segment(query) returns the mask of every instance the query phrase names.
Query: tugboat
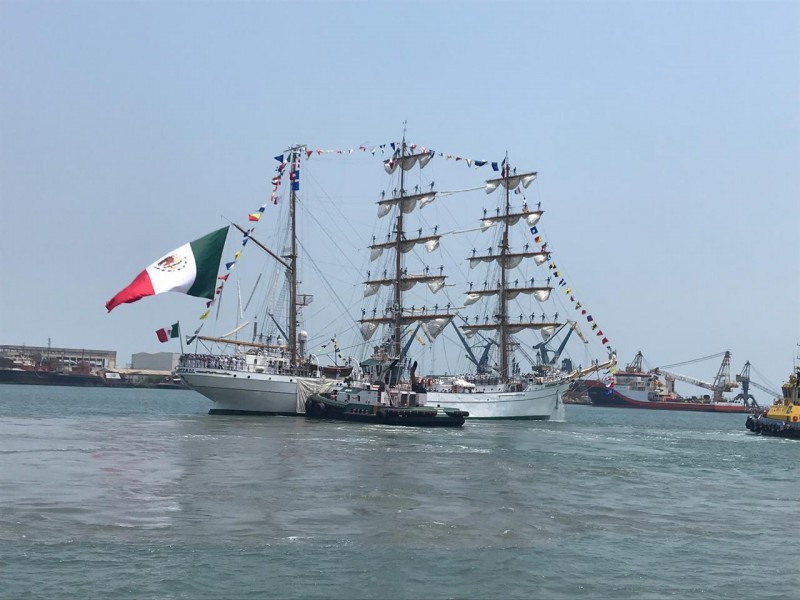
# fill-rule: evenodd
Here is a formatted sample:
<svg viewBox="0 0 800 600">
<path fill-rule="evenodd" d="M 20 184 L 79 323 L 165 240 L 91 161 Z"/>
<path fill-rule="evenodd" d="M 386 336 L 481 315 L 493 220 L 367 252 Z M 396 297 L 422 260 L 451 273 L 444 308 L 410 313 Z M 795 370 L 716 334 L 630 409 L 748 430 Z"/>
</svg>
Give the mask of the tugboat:
<svg viewBox="0 0 800 600">
<path fill-rule="evenodd" d="M 776 399 L 772 406 L 766 411 L 748 417 L 746 423 L 747 429 L 757 434 L 789 438 L 800 439 L 800 367 L 796 367 L 795 372 L 791 374 L 788 380 L 782 387 L 783 397 Z"/>
<path fill-rule="evenodd" d="M 461 427 L 470 412 L 454 408 L 427 405 L 427 390 L 415 377 L 417 362 L 413 363 L 410 372 L 411 384 L 400 382 L 398 360 L 372 358 L 360 363 L 363 380 L 355 381 L 348 377 L 344 383 L 325 393 L 311 395 L 305 402 L 305 417 L 312 419 L 327 419 L 404 426 Z"/>
</svg>

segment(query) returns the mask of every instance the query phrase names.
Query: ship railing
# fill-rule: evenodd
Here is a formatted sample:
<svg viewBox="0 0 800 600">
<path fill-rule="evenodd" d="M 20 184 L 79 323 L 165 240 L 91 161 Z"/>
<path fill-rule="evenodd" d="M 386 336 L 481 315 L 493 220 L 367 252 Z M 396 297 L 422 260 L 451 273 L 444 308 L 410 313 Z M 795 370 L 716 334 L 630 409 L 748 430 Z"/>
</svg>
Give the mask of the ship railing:
<svg viewBox="0 0 800 600">
<path fill-rule="evenodd" d="M 479 386 L 495 386 L 500 385 L 504 382 L 500 378 L 494 375 L 479 375 L 472 373 L 462 374 L 440 376 L 421 377 L 421 381 L 431 381 L 431 385 L 436 384 L 449 386 L 461 380 Z"/>
<path fill-rule="evenodd" d="M 191 368 L 214 369 L 247 373 L 290 375 L 313 378 L 321 376 L 315 366 L 289 367 L 286 363 L 278 362 L 264 365 L 248 363 L 245 358 L 237 356 L 227 355 L 195 354 L 182 354 L 179 360 L 179 367 Z"/>
<path fill-rule="evenodd" d="M 552 374 L 542 375 L 533 374 L 526 376 L 524 380 L 517 380 L 509 381 L 509 384 L 524 381 L 526 385 L 530 383 L 541 384 L 553 383 L 558 382 L 564 380 L 563 374 L 559 373 Z"/>
<path fill-rule="evenodd" d="M 220 369 L 225 370 L 248 371 L 248 365 L 245 359 L 236 356 L 224 355 L 198 354 L 181 354 L 178 367 Z"/>
</svg>

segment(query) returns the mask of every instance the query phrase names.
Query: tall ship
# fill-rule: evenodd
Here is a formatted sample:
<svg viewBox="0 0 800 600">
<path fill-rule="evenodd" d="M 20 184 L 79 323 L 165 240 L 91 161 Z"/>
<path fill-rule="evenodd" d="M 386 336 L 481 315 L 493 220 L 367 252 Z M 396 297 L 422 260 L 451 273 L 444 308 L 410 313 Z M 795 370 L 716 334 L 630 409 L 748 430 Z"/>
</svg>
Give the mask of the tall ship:
<svg viewBox="0 0 800 600">
<path fill-rule="evenodd" d="M 183 355 L 176 373 L 191 387 L 214 402 L 210 414 L 304 415 L 309 397 L 328 393 L 364 361 L 396 365 L 390 387 L 408 379 L 410 347 L 416 342 L 423 346 L 413 349 L 427 356 L 445 355 L 436 338 L 458 339 L 459 350 L 469 361 L 466 367 L 439 372 L 428 362 L 428 375 L 419 378 L 425 385 L 427 406 L 446 406 L 477 419 L 564 419 L 563 395 L 574 381 L 592 372 L 612 367 L 616 361 L 609 345 L 607 361 L 588 360 L 585 368 L 560 357 L 573 333 L 588 344 L 574 320 L 560 318 L 551 296 L 559 275 L 546 246 L 534 232 L 543 212 L 540 205 L 529 207 L 523 192 L 538 176 L 535 172 L 517 173 L 505 157 L 497 178 L 487 180 L 479 189 L 497 200 L 492 212 L 485 208 L 477 229 L 494 237 L 487 251 L 465 256 L 470 269 L 481 272 L 482 284 L 461 283 L 458 300 L 450 298 L 444 265 L 428 265 L 423 258 L 438 249 L 444 236 L 460 233 L 419 226 L 419 211 L 438 199 L 434 183 L 419 175 L 436 154 L 404 140 L 392 145 L 392 156 L 382 162 L 390 181 L 377 203 L 379 220 L 389 216 L 386 237 L 373 236 L 369 249 L 370 268 L 364 281 L 364 297 L 372 306 L 362 308 L 360 317 L 340 325 L 359 339 L 346 350 L 363 358 L 360 362 L 334 351 L 334 364 L 322 366 L 301 326 L 303 309 L 310 301 L 310 296 L 299 292 L 297 210 L 301 158 L 308 159 L 314 152 L 301 145 L 286 150 L 289 182 L 288 222 L 282 252 L 272 251 L 252 238 L 280 270 L 273 287 L 285 290 L 272 298 L 250 337 L 245 334 L 247 321 L 236 326 L 231 332 L 217 336 L 194 336 L 202 348 Z M 288 306 L 284 319 L 271 311 L 275 306 Z M 527 240 L 514 238 L 515 228 L 523 225 Z M 275 335 L 261 333 L 268 321 L 276 331 Z M 432 293 L 447 297 L 441 301 L 431 300 Z M 339 300 L 334 289 L 329 301 Z M 481 306 L 482 313 L 467 315 Z M 337 236 L 343 237 L 340 222 Z"/>
<path fill-rule="evenodd" d="M 415 166 L 421 171 L 436 153 L 407 143 L 404 138 L 383 166 L 392 179 L 378 202 L 378 219 L 390 216 L 386 238 L 374 238 L 369 248 L 371 261 L 383 260 L 367 272 L 364 295 L 373 298 L 371 307 L 362 309 L 359 330 L 368 344 L 379 327 L 384 330 L 372 350 L 372 361 L 397 361 L 399 376 L 408 368 L 408 351 L 414 342 L 433 344 L 446 328 L 452 328 L 469 363 L 468 370 L 442 375 L 433 373 L 422 377 L 428 405 L 450 407 L 469 413 L 469 419 L 522 419 L 539 420 L 564 419 L 563 396 L 573 381 L 589 373 L 612 367 L 616 361 L 610 349 L 607 362 L 592 361 L 586 368 L 572 368 L 571 361 L 557 362 L 568 336 L 578 328 L 574 321 L 560 320 L 557 310 L 544 308 L 553 291 L 552 278 L 547 272 L 534 275 L 532 271 L 549 261 L 550 254 L 545 244 L 535 247 L 540 238 L 534 235 L 543 212 L 540 205 L 530 209 L 522 191 L 538 177 L 536 172 L 517 173 L 507 158 L 500 164 L 500 177 L 484 181 L 486 196 L 502 189 L 494 210 L 484 209 L 479 229 L 494 236 L 485 253 L 475 249 L 465 258 L 471 270 L 483 266 L 480 285 L 463 283 L 464 301 L 412 299 L 409 292 L 417 286 L 434 295 L 448 286 L 444 267 L 425 265 L 423 256 L 439 248 L 443 235 L 436 224 L 431 230 L 411 225 L 412 214 L 438 199 L 433 181 L 408 181 Z M 513 237 L 517 225 L 524 225 L 528 240 Z M 549 348 L 561 333 L 565 336 L 557 351 Z M 482 313 L 469 315 L 472 305 L 481 309 Z M 524 349 L 537 350 L 535 359 Z"/>
<path fill-rule="evenodd" d="M 744 413 L 752 411 L 755 401 L 747 392 L 730 399 L 724 396 L 724 392 L 728 392 L 739 386 L 738 382 L 731 379 L 730 372 L 731 353 L 727 350 L 723 354 L 723 359 L 714 381 L 710 383 L 660 368 L 645 370 L 643 366 L 643 353 L 638 351 L 632 362 L 605 381 L 586 379 L 583 383 L 587 389 L 592 405 L 606 407 L 732 413 Z M 675 391 L 675 380 L 692 384 L 707 389 L 712 393 L 700 396 L 684 397 Z"/>
<path fill-rule="evenodd" d="M 352 367 L 340 366 L 324 367 L 307 351 L 307 333 L 299 328 L 301 308 L 311 301 L 310 297 L 298 292 L 298 268 L 297 208 L 300 173 L 300 157 L 305 147 L 297 144 L 282 154 L 278 174 L 272 181 L 277 187 L 288 165 L 289 193 L 289 218 L 287 251 L 282 253 L 271 250 L 253 238 L 239 226 L 235 226 L 256 244 L 276 263 L 281 297 L 275 302 L 288 307 L 285 321 L 279 323 L 272 312 L 267 312 L 278 333 L 274 335 L 262 335 L 254 323 L 252 340 L 240 339 L 237 335 L 248 323 L 241 324 L 228 334 L 219 337 L 198 335 L 194 338 L 206 350 L 182 354 L 176 372 L 187 385 L 214 402 L 208 414 L 302 415 L 305 411 L 305 400 L 312 394 L 329 390 L 338 377 L 348 374 Z"/>
</svg>

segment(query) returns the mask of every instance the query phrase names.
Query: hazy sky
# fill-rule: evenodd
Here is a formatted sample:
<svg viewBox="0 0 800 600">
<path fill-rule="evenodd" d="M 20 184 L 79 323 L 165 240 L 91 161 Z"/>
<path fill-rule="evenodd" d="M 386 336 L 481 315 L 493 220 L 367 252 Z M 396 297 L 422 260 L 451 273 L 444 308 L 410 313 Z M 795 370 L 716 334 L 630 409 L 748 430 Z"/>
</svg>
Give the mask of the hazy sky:
<svg viewBox="0 0 800 600">
<path fill-rule="evenodd" d="M 731 350 L 736 374 L 749 359 L 768 383 L 777 387 L 787 376 L 800 339 L 800 2 L 448 2 L 88 2 L 2 1 L 0 9 L 0 343 L 115 349 L 121 365 L 135 352 L 178 351 L 177 343 L 159 344 L 153 331 L 180 319 L 186 333 L 197 326 L 204 301 L 177 294 L 159 295 L 106 313 L 104 303 L 159 256 L 232 220 L 240 222 L 269 198 L 276 154 L 294 142 L 322 149 L 344 149 L 399 140 L 406 120 L 409 140 L 436 150 L 476 159 L 499 160 L 507 150 L 517 166 L 540 172 L 535 198 L 545 205 L 548 241 L 625 364 L 641 349 L 650 365 L 664 365 Z M 317 212 L 329 226 L 341 218 L 341 249 L 360 248 L 370 241 L 383 172 L 378 158 L 360 156 L 319 158 L 320 175 L 302 191 L 325 190 L 328 207 Z M 330 259 L 325 268 L 349 305 L 357 306 L 365 262 L 355 249 L 347 259 Z M 307 251 L 331 256 L 334 247 L 306 221 Z M 322 306 L 336 306 L 317 285 L 314 315 L 326 327 L 342 314 L 325 315 Z M 710 381 L 720 364 L 717 359 L 683 371 Z M 466 188 L 492 175 L 460 166 Z M 436 159 L 433 174 L 455 180 L 456 167 Z M 264 220 L 273 219 L 280 208 L 269 205 Z M 480 203 L 456 212 L 479 211 Z"/>
</svg>

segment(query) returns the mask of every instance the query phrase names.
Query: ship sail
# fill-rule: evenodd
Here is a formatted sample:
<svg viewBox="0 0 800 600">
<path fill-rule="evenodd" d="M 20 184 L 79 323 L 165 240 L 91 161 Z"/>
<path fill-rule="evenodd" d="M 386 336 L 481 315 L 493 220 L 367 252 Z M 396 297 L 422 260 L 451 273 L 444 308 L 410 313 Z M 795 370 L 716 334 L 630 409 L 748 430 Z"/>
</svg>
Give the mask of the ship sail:
<svg viewBox="0 0 800 600">
<path fill-rule="evenodd" d="M 512 380 L 519 372 L 519 364 L 512 362 L 513 349 L 520 345 L 512 336 L 527 331 L 538 331 L 546 343 L 563 324 L 558 319 L 558 313 L 546 315 L 543 309 L 537 321 L 535 310 L 526 314 L 522 313 L 515 321 L 510 314 L 510 303 L 520 296 L 530 296 L 541 304 L 550 298 L 552 288 L 546 278 L 547 285 L 537 285 L 534 277 L 520 286 L 519 276 L 512 280 L 511 272 L 516 270 L 529 259 L 537 266 L 545 263 L 550 257 L 544 245 L 539 249 L 532 249 L 528 242 L 521 248 L 515 246 L 512 240 L 512 228 L 522 222 L 535 229 L 544 212 L 540 207 L 531 211 L 525 202 L 521 208 L 512 205 L 512 193 L 528 187 L 537 177 L 537 172 L 515 173 L 506 157 L 502 164 L 501 177 L 485 181 L 485 191 L 488 196 L 499 190 L 503 192 L 493 215 L 487 216 L 485 211 L 481 223 L 481 232 L 495 232 L 494 242 L 485 255 L 479 255 L 475 249 L 467 259 L 471 270 L 483 264 L 493 269 L 487 276 L 486 288 L 482 290 L 468 290 L 464 302 L 466 306 L 488 301 L 493 302 L 492 318 L 485 316 L 482 323 L 476 314 L 472 323 L 467 320 L 460 328 L 468 338 L 479 334 L 491 334 L 495 336 L 498 354 L 497 373 L 502 380 Z M 489 287 L 489 280 L 494 284 Z"/>
<path fill-rule="evenodd" d="M 551 275 L 540 270 L 550 261 L 550 253 L 538 235 L 518 244 L 512 232 L 520 226 L 534 233 L 544 213 L 540 204 L 530 209 L 523 193 L 537 178 L 537 172 L 516 173 L 505 159 L 500 177 L 484 181 L 486 198 L 497 192 L 497 207 L 484 210 L 478 228 L 439 233 L 436 225 L 432 231 L 412 226 L 412 219 L 422 220 L 420 211 L 440 197 L 459 192 L 439 192 L 419 178 L 419 183 L 412 185 L 413 168 L 423 169 L 436 153 L 424 150 L 418 153 L 404 139 L 384 165 L 385 171 L 393 176 L 391 193 L 384 192 L 378 202 L 378 219 L 390 224 L 390 230 L 383 239 L 374 235 L 369 250 L 370 265 L 363 283 L 363 296 L 373 307 L 363 309 L 358 329 L 364 341 L 369 341 L 382 329 L 379 345 L 373 347 L 373 358 L 398 358 L 401 366 L 415 339 L 423 346 L 433 345 L 449 326 L 458 324 L 455 330 L 472 365 L 471 372 L 461 372 L 428 390 L 429 399 L 466 409 L 474 416 L 488 418 L 550 418 L 558 409 L 560 395 L 582 369 L 562 371 L 556 363 L 564 346 L 551 353 L 545 347 L 564 331 L 564 343 L 574 330 L 584 339 L 575 322 L 559 318 L 557 310 L 545 307 L 552 302 Z M 437 250 L 447 252 L 449 244 L 444 235 L 467 233 L 474 230 L 494 237 L 482 252 L 475 249 L 466 258 L 469 273 L 485 272 L 483 286 L 470 285 L 462 301 L 450 301 L 447 288 L 453 286 L 444 270 L 424 264 Z M 428 294 L 445 294 L 442 300 L 412 300 L 410 294 L 423 286 Z M 517 351 L 530 360 L 532 370 L 524 374 Z M 519 394 L 514 403 L 501 396 L 504 392 Z M 525 352 L 525 347 L 539 350 L 536 360 Z M 534 308 L 517 313 L 517 307 L 533 303 Z M 539 336 L 522 343 L 524 334 Z M 414 260 L 423 262 L 417 269 L 411 265 Z M 472 397 L 464 397 L 460 390 L 468 390 Z M 477 307 L 482 314 L 469 315 Z M 484 352 L 475 352 L 476 343 Z"/>
<path fill-rule="evenodd" d="M 377 278 L 369 270 L 364 284 L 364 298 L 374 296 L 383 288 L 390 290 L 390 298 L 379 312 L 377 305 L 369 315 L 364 308 L 358 325 L 364 341 L 370 340 L 380 326 L 387 326 L 385 351 L 391 356 L 403 358 L 403 338 L 408 336 L 408 328 L 413 325 L 424 326 L 424 333 L 433 340 L 454 317 L 449 304 L 435 303 L 431 306 L 408 305 L 405 294 L 423 283 L 432 294 L 438 294 L 445 286 L 447 277 L 440 267 L 437 272 L 428 265 L 423 265 L 418 273 L 410 272 L 406 264 L 407 255 L 417 248 L 422 248 L 429 254 L 437 250 L 442 236 L 437 233 L 438 228 L 425 236 L 421 228 L 414 237 L 406 231 L 406 216 L 425 207 L 436 199 L 437 194 L 432 183 L 428 191 L 420 192 L 418 184 L 413 193 L 409 193 L 407 175 L 413 168 L 423 169 L 435 155 L 432 151 L 415 152 L 404 139 L 391 158 L 384 161 L 384 169 L 389 175 L 399 174 L 398 184 L 387 199 L 385 191 L 377 203 L 379 219 L 394 213 L 393 227 L 384 240 L 379 241 L 373 237 L 373 243 L 369 246 L 371 262 L 384 258 L 385 267 Z"/>
</svg>

